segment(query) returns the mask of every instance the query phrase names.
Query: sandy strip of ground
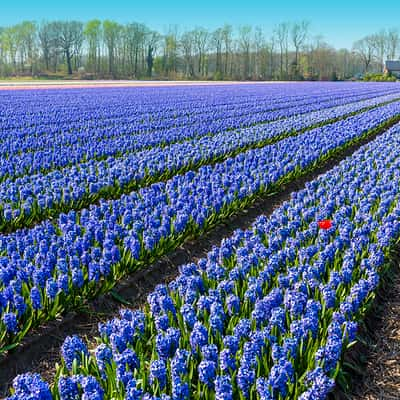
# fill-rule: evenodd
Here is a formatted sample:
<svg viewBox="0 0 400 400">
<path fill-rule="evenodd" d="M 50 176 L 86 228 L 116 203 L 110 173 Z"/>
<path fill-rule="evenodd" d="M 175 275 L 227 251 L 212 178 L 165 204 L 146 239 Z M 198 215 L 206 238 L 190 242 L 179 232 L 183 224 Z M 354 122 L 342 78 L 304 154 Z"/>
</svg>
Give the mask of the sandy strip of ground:
<svg viewBox="0 0 400 400">
<path fill-rule="evenodd" d="M 107 81 L 102 80 L 88 81 L 83 80 L 71 81 L 66 80 L 64 81 L 20 81 L 16 82 L 10 81 L 0 81 L 0 90 L 15 90 L 38 89 L 50 89 L 85 88 L 126 87 L 151 87 L 174 86 L 190 86 L 213 85 L 229 85 L 236 84 L 240 85 L 249 84 L 262 84 L 285 83 L 289 83 L 276 81 L 270 82 L 264 82 L 214 81 L 131 81 L 127 80 Z"/>
<path fill-rule="evenodd" d="M 363 368 L 363 375 L 360 380 L 355 383 L 355 390 L 351 400 L 400 400 L 400 272 L 398 268 L 393 274 L 393 281 L 389 288 L 384 291 L 378 301 L 381 303 L 369 325 L 368 330 L 371 336 L 368 340 L 369 346 L 365 348 L 365 353 L 362 355 L 366 362 Z"/>
</svg>

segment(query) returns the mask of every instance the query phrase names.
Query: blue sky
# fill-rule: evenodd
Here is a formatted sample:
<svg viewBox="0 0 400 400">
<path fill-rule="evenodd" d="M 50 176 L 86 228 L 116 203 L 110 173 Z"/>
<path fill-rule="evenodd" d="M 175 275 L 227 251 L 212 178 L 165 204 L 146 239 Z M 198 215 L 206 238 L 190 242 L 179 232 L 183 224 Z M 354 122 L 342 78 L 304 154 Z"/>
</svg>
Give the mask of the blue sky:
<svg viewBox="0 0 400 400">
<path fill-rule="evenodd" d="M 122 22 L 136 21 L 146 23 L 149 27 L 163 31 L 171 24 L 179 24 L 183 28 L 199 25 L 212 29 L 224 23 L 260 25 L 267 33 L 272 31 L 273 26 L 281 21 L 306 19 L 311 22 L 311 31 L 313 35 L 322 34 L 325 40 L 336 47 L 350 47 L 354 40 L 385 27 L 400 27 L 400 0 L 387 0 L 378 2 L 370 0 L 314 0 L 310 1 L 292 0 L 190 0 L 68 0 L 19 0 L 15 2 L 2 0 L 0 6 L 0 25 L 9 25 L 23 20 L 62 19 L 78 19 L 84 21 L 91 18 L 112 19 Z"/>
</svg>

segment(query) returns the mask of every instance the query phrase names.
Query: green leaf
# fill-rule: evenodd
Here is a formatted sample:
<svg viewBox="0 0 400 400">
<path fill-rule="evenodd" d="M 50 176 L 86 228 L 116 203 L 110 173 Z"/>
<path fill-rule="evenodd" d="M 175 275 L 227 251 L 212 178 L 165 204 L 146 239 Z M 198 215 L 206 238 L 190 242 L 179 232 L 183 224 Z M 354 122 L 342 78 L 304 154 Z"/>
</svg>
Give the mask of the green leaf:
<svg viewBox="0 0 400 400">
<path fill-rule="evenodd" d="M 113 298 L 120 303 L 128 306 L 132 306 L 134 305 L 125 299 L 115 291 L 113 289 L 110 293 Z"/>
</svg>

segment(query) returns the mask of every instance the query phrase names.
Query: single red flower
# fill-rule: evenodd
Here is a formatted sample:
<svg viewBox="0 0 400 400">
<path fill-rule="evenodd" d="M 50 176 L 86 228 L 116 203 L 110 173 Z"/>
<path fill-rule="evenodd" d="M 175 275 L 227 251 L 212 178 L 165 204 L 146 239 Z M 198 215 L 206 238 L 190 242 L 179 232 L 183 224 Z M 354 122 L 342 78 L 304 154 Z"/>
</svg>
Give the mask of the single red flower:
<svg viewBox="0 0 400 400">
<path fill-rule="evenodd" d="M 323 229 L 327 230 L 325 229 L 330 229 L 332 226 L 332 220 L 327 219 L 325 220 L 318 221 L 318 224 L 319 228 Z"/>
</svg>

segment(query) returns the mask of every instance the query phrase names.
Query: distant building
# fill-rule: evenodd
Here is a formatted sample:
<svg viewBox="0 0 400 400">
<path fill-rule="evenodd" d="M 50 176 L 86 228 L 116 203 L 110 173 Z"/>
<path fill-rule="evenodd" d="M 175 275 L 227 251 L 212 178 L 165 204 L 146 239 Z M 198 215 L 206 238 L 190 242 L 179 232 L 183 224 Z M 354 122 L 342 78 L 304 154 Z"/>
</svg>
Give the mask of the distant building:
<svg viewBox="0 0 400 400">
<path fill-rule="evenodd" d="M 385 62 L 384 73 L 389 74 L 390 74 L 397 77 L 398 78 L 400 78 L 400 61 L 387 61 Z"/>
</svg>

